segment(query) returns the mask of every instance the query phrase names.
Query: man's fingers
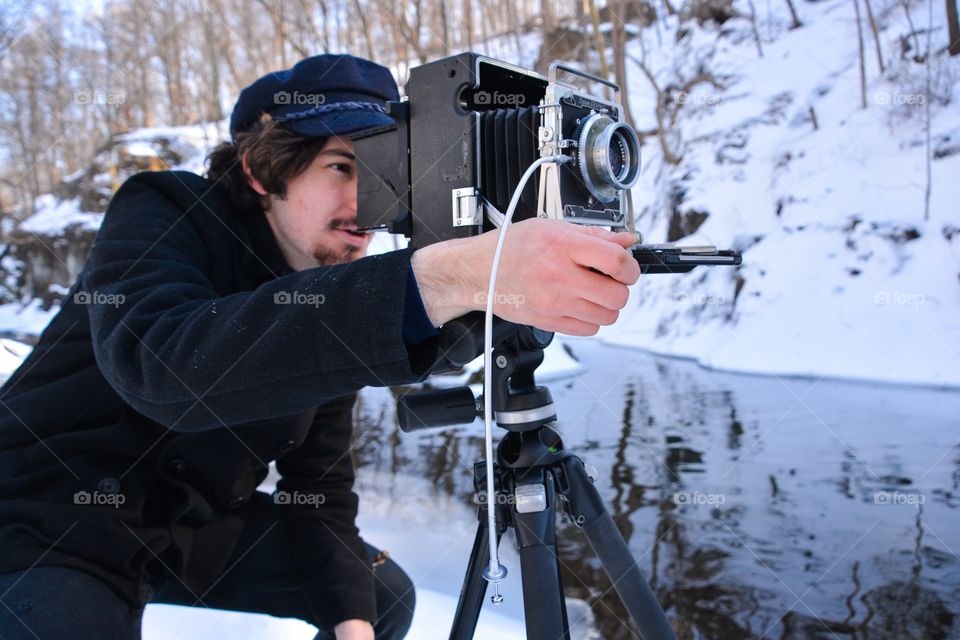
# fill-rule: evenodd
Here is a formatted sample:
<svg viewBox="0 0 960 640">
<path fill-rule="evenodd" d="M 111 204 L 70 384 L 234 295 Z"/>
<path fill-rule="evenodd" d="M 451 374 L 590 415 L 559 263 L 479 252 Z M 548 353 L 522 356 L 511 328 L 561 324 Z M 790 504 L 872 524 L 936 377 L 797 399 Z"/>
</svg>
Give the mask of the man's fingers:
<svg viewBox="0 0 960 640">
<path fill-rule="evenodd" d="M 599 226 L 590 226 L 571 223 L 565 223 L 565 226 L 571 231 L 575 231 L 581 234 L 595 237 L 610 242 L 614 242 L 626 248 L 638 243 L 639 241 L 639 235 L 631 232 L 614 232 Z"/>
<path fill-rule="evenodd" d="M 574 285 L 581 296 L 587 300 L 608 310 L 619 311 L 626 306 L 629 296 L 629 290 L 625 284 L 615 281 L 608 276 L 583 269 Z"/>
<path fill-rule="evenodd" d="M 594 269 L 611 277 L 618 281 L 628 285 L 634 284 L 640 276 L 640 267 L 636 260 L 631 253 L 622 247 L 614 246 L 610 242 L 597 238 L 578 238 L 570 242 L 570 248 L 569 255 L 577 264 Z"/>
<path fill-rule="evenodd" d="M 619 310 L 612 309 L 584 298 L 575 298 L 570 303 L 565 304 L 562 312 L 564 316 L 594 325 L 612 325 L 616 320 L 619 314 Z"/>
<path fill-rule="evenodd" d="M 543 330 L 573 336 L 586 337 L 596 335 L 599 330 L 599 325 L 588 323 L 574 318 L 566 317 L 561 317 L 537 327 Z"/>
</svg>

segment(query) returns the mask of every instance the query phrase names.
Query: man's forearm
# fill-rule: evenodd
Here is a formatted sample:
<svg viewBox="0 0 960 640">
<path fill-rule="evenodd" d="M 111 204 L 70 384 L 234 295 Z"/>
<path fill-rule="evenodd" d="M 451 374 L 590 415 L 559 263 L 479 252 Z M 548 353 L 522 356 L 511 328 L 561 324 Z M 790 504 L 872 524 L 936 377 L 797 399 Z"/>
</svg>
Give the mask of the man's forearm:
<svg viewBox="0 0 960 640">
<path fill-rule="evenodd" d="M 471 239 L 455 239 L 429 245 L 417 250 L 412 254 L 410 263 L 414 273 L 426 313 L 435 327 L 439 327 L 447 321 L 461 316 L 479 307 L 476 294 L 479 290 L 477 271 L 485 266 L 476 264 Z"/>
<path fill-rule="evenodd" d="M 589 227 L 552 220 L 535 218 L 514 223 L 504 244 L 492 311 L 503 320 L 582 337 L 596 334 L 600 326 L 612 324 L 627 303 L 630 285 L 638 279 L 641 270 L 628 248 L 638 241 L 633 233 L 616 233 L 597 227 Z M 410 262 L 428 318 L 436 327 L 471 311 L 484 309 L 491 268 L 500 232 L 491 231 L 475 236 L 449 240 L 429 245 L 413 252 Z"/>
</svg>

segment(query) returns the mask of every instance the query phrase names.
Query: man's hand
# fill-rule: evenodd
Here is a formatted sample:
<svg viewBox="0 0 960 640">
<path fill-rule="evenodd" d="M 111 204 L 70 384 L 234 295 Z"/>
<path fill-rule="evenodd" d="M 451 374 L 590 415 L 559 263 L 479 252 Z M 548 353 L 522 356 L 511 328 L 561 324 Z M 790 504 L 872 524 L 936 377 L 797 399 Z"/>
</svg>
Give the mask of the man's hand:
<svg viewBox="0 0 960 640">
<path fill-rule="evenodd" d="M 628 286 L 636 282 L 640 274 L 639 265 L 626 248 L 637 242 L 632 234 L 611 232 L 601 228 L 537 218 L 511 224 L 503 249 L 496 285 L 494 313 L 505 320 L 571 335 L 588 336 L 596 334 L 600 326 L 613 324 L 628 301 Z M 500 230 L 473 237 L 436 243 L 413 252 L 411 263 L 427 313 L 435 326 L 474 310 L 484 310 L 491 266 Z"/>
<path fill-rule="evenodd" d="M 366 620 L 352 619 L 337 624 L 334 629 L 337 640 L 374 640 L 374 632 L 372 624 Z"/>
</svg>

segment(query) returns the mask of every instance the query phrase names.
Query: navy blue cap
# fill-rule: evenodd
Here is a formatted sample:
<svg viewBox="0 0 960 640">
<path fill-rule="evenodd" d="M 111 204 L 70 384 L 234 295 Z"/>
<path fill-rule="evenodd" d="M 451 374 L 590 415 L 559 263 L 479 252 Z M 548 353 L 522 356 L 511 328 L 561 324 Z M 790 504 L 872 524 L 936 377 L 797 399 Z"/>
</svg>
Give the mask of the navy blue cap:
<svg viewBox="0 0 960 640">
<path fill-rule="evenodd" d="M 258 121 L 263 113 L 269 113 L 273 119 L 294 132 L 313 137 L 327 137 L 333 135 L 346 135 L 392 124 L 393 120 L 385 113 L 385 102 L 399 100 L 398 88 L 387 67 L 346 54 L 323 54 L 304 59 L 290 69 L 267 74 L 242 90 L 231 115 L 230 126 L 231 137 L 248 129 Z"/>
</svg>

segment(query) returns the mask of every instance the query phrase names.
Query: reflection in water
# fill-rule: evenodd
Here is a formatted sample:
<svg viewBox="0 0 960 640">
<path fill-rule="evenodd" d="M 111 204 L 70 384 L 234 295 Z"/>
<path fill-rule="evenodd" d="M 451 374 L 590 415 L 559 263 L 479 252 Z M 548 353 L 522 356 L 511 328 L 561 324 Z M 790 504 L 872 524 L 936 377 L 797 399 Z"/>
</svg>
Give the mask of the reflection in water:
<svg viewBox="0 0 960 640">
<path fill-rule="evenodd" d="M 565 445 L 598 468 L 597 485 L 615 521 L 650 578 L 680 638 L 742 639 L 747 638 L 919 639 L 960 638 L 960 560 L 954 553 L 960 550 L 960 449 L 957 445 L 960 393 L 840 382 L 751 377 L 711 372 L 686 362 L 659 359 L 637 351 L 610 348 L 583 340 L 571 345 L 588 372 L 567 383 L 551 383 Z M 357 466 L 421 475 L 445 492 L 471 502 L 473 462 L 483 457 L 482 425 L 397 436 L 392 394 L 367 389 L 358 408 Z M 558 525 L 565 593 L 591 603 L 602 638 L 635 638 L 625 611 L 579 529 L 560 518 Z"/>
</svg>

